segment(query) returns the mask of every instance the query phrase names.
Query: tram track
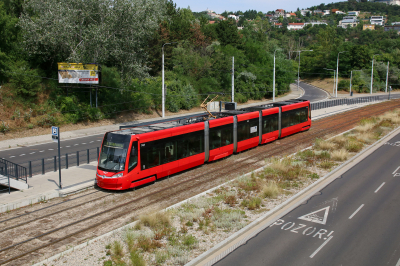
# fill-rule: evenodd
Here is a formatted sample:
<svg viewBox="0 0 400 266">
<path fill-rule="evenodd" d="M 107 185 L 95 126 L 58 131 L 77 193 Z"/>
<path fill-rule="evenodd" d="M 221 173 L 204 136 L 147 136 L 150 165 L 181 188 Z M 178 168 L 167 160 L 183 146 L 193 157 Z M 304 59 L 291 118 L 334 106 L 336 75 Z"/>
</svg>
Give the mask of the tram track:
<svg viewBox="0 0 400 266">
<path fill-rule="evenodd" d="M 220 176 L 219 181 L 226 179 L 226 176 L 236 175 L 245 168 L 250 168 L 256 158 L 259 161 L 269 156 L 273 156 L 282 155 L 288 152 L 293 152 L 293 149 L 300 144 L 305 145 L 309 144 L 317 137 L 321 137 L 339 131 L 344 131 L 351 127 L 361 119 L 372 115 L 378 115 L 389 110 L 400 106 L 400 102 L 398 101 L 393 104 L 383 107 L 383 105 L 365 107 L 349 112 L 357 114 L 343 122 L 343 115 L 337 115 L 314 122 L 310 131 L 297 134 L 278 140 L 281 145 L 273 145 L 275 142 L 241 153 L 248 156 L 239 162 L 233 162 L 226 160 L 222 160 L 204 165 L 208 168 L 212 168 L 208 171 L 200 170 L 200 167 L 174 176 L 175 180 L 169 185 L 163 187 L 150 193 L 145 193 L 141 196 L 103 211 L 73 222 L 42 234 L 37 234 L 30 238 L 15 244 L 6 247 L 0 250 L 1 264 L 14 262 L 32 253 L 68 239 L 95 228 L 132 213 L 134 210 L 136 215 L 138 211 L 146 209 L 177 196 L 186 191 L 198 190 L 199 185 L 196 181 L 196 179 L 202 178 L 201 182 L 210 184 L 216 181 L 215 175 Z M 25 247 L 22 250 L 28 250 L 21 253 L 9 256 L 5 255 L 5 251 L 12 253 L 12 249 L 34 240 L 45 237 L 83 222 L 87 222 L 88 226 L 66 235 L 53 239 L 42 245 L 33 248 Z M 140 205 L 132 208 L 122 210 L 107 218 L 100 218 L 100 216 L 125 207 L 131 204 L 138 204 Z M 194 173 L 190 178 L 176 182 L 174 181 L 181 176 L 188 176 L 187 172 Z M 95 218 L 102 219 L 100 221 L 88 223 L 89 220 Z M 220 167 L 219 171 L 214 170 L 215 166 Z M 0 231 L 3 232 L 13 229 L 11 228 Z M 152 197 L 156 198 L 147 202 Z M 23 263 L 28 261 L 18 261 Z M 195 172 L 201 172 L 196 175 Z M 55 215 L 61 212 L 51 214 Z M 140 203 L 144 199 L 144 203 Z M 14 250 L 18 253 L 18 249 Z M 300 143 L 297 141 L 301 139 Z M 81 206 L 85 204 L 78 204 Z"/>
</svg>

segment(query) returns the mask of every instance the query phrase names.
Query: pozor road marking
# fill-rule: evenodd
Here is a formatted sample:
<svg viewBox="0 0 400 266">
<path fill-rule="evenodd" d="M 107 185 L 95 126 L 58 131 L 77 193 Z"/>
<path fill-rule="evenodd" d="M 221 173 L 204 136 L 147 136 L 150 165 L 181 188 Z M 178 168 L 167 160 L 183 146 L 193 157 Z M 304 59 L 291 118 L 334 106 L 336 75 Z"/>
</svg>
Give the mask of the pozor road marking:
<svg viewBox="0 0 400 266">
<path fill-rule="evenodd" d="M 329 231 L 325 229 L 316 229 L 318 228 L 312 226 L 308 226 L 304 224 L 297 224 L 294 222 L 286 222 L 282 219 L 278 219 L 272 224 L 268 227 L 276 226 L 280 226 L 280 229 L 286 231 L 293 233 L 299 233 L 306 236 L 312 236 L 313 238 L 317 237 L 317 238 L 326 240 L 332 235 L 334 231 L 332 231 L 328 234 L 327 234 Z"/>
</svg>

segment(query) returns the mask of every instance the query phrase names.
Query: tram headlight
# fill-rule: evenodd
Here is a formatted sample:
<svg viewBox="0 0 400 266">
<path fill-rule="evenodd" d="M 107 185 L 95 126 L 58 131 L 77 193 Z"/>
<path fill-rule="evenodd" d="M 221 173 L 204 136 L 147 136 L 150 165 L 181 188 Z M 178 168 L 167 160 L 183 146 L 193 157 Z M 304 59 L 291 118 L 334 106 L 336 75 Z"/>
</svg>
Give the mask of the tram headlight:
<svg viewBox="0 0 400 266">
<path fill-rule="evenodd" d="M 118 173 L 120 174 L 113 175 L 112 178 L 118 178 L 123 176 L 123 173 Z"/>
</svg>

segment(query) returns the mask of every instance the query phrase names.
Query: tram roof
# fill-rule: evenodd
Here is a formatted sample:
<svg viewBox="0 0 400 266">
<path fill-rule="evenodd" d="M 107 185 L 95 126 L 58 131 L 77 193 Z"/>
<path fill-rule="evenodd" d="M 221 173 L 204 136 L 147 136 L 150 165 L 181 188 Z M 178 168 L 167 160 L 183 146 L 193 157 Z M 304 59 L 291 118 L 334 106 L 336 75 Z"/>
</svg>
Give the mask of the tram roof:
<svg viewBox="0 0 400 266">
<path fill-rule="evenodd" d="M 236 115 L 241 114 L 273 108 L 292 104 L 297 103 L 301 103 L 307 100 L 296 99 L 294 100 L 290 100 L 249 107 L 233 110 L 221 112 L 211 112 L 216 118 L 211 117 L 211 119 L 207 113 L 186 116 L 170 119 L 166 119 L 157 121 L 145 122 L 131 125 L 121 126 L 119 131 L 115 131 L 112 133 L 127 135 L 134 135 L 157 131 L 165 129 L 173 128 L 181 126 L 193 124 Z"/>
</svg>

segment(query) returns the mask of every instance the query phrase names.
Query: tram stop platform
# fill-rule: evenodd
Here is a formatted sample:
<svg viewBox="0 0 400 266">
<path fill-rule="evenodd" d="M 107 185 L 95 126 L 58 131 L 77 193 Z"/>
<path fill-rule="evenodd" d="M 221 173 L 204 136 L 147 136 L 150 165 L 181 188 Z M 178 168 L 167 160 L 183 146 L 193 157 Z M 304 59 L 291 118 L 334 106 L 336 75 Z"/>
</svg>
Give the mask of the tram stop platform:
<svg viewBox="0 0 400 266">
<path fill-rule="evenodd" d="M 95 175 L 97 164 L 97 162 L 93 162 L 88 164 L 62 169 L 61 173 L 62 189 L 59 188 L 59 172 L 49 172 L 43 175 L 36 175 L 28 179 L 29 189 L 12 190 L 11 194 L 5 193 L 0 194 L 0 213 L 1 213 L 38 203 L 57 197 L 62 197 L 88 189 L 93 188 L 95 184 Z M 373 103 L 366 103 L 362 104 L 356 104 L 349 106 L 338 106 L 312 111 L 312 120 L 316 120 L 328 116 L 354 109 Z M 297 91 L 295 86 L 293 84 L 291 93 L 276 99 L 278 101 L 299 98 L 303 95 L 303 91 Z M 245 107 L 267 103 L 271 101 L 241 105 L 239 107 Z M 87 130 L 92 133 L 95 128 L 91 128 Z M 71 132 L 71 136 L 76 133 Z M 145 121 L 151 120 L 150 118 Z"/>
</svg>

